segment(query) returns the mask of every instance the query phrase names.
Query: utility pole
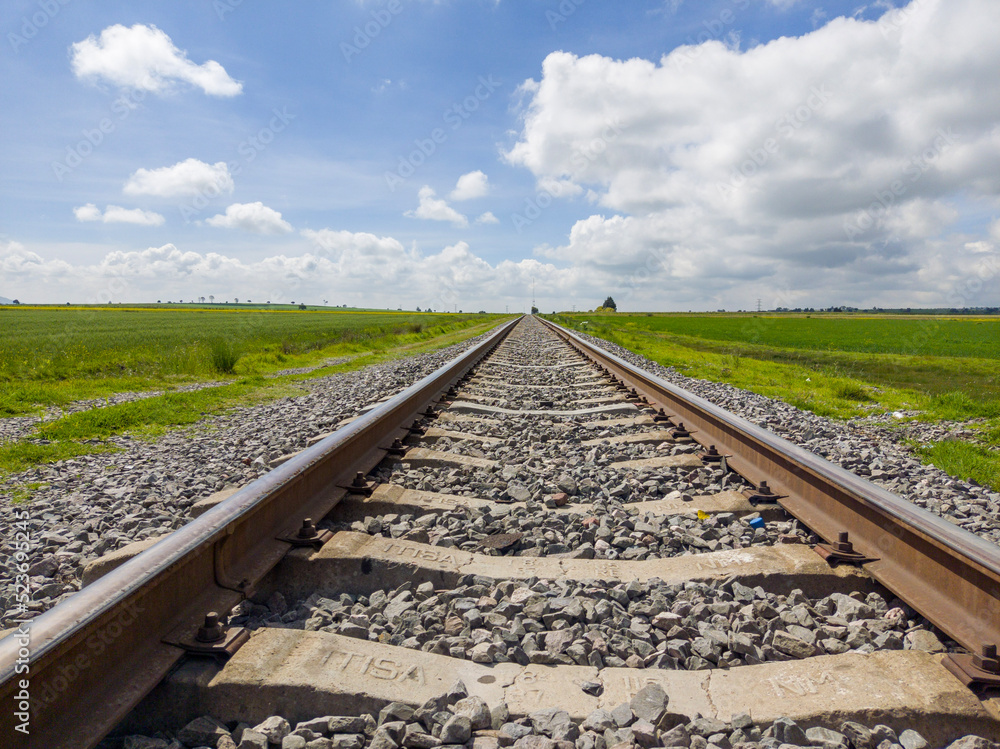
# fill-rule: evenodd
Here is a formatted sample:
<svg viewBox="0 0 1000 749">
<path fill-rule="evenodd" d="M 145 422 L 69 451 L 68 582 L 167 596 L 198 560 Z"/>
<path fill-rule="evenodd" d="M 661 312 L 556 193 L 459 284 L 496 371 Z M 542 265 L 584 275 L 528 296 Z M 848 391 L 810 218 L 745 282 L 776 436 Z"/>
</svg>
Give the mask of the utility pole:
<svg viewBox="0 0 1000 749">
<path fill-rule="evenodd" d="M 532 296 L 531 305 L 532 309 L 534 309 L 536 305 L 535 304 L 535 280 L 533 276 L 532 281 Z"/>
</svg>

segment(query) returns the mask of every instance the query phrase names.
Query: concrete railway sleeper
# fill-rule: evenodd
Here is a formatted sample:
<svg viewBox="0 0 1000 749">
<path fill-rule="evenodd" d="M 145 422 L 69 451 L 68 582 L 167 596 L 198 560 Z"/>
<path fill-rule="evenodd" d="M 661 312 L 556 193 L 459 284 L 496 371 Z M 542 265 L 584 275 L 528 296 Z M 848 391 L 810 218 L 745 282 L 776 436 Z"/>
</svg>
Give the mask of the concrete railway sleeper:
<svg viewBox="0 0 1000 749">
<path fill-rule="evenodd" d="M 229 497 L 215 497 L 193 508 L 198 519 L 155 544 L 124 550 L 92 567 L 76 613 L 61 604 L 48 613 L 49 666 L 56 675 L 88 630 L 86 618 L 103 627 L 128 604 L 150 632 L 121 635 L 136 649 L 118 652 L 119 672 L 146 671 L 143 679 L 122 678 L 124 693 L 92 673 L 79 676 L 105 690 L 101 695 L 55 696 L 62 716 L 49 711 L 44 746 L 92 746 L 117 722 L 103 746 L 319 749 L 458 749 L 626 749 L 652 747 L 810 746 L 873 749 L 991 746 L 1000 736 L 992 684 L 1000 587 L 1000 550 L 908 504 L 533 317 L 524 318 L 446 368 L 283 462 L 268 476 Z M 151 581 L 161 589 L 150 602 L 172 627 L 143 618 L 141 589 Z M 0 639 L 0 671 L 6 691 L 13 647 Z M 116 701 L 86 721 L 97 700 Z M 198 549 L 210 551 L 205 563 L 189 560 Z M 217 621 L 188 612 L 222 612 Z M 189 655 L 199 645 L 215 657 Z"/>
</svg>

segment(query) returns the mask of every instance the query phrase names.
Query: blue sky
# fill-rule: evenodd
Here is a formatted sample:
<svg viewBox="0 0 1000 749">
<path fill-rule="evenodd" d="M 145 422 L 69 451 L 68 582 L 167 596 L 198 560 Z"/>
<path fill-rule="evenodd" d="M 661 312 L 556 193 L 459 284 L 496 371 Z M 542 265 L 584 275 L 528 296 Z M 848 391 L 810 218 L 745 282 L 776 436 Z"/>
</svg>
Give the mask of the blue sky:
<svg viewBox="0 0 1000 749">
<path fill-rule="evenodd" d="M 419 0 L 308 2 L 281 5 L 244 2 L 51 2 L 7 2 L 0 51 L 0 174 L 0 295 L 42 302 L 252 297 L 393 307 L 523 309 L 533 278 L 541 308 L 592 308 L 610 293 L 633 309 L 734 309 L 763 298 L 767 305 L 999 303 L 986 278 L 997 265 L 997 112 L 995 44 L 986 42 L 1000 23 L 995 3 L 924 0 L 901 6 L 784 0 L 724 0 L 720 2 Z"/>
</svg>

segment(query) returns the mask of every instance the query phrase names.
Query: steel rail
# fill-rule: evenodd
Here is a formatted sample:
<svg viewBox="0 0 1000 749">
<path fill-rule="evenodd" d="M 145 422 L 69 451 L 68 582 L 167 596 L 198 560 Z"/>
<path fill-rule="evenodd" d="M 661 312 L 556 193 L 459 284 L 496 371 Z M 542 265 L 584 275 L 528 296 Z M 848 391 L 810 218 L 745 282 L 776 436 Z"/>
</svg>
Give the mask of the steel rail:
<svg viewBox="0 0 1000 749">
<path fill-rule="evenodd" d="M 873 560 L 863 566 L 876 579 L 956 641 L 976 654 L 986 645 L 1000 644 L 1000 547 L 981 538 L 844 469 L 635 366 L 547 320 L 541 320 L 564 340 L 641 396 L 693 432 L 693 437 L 705 447 L 713 445 L 727 457 L 727 466 L 755 484 L 765 479 L 776 495 L 787 495 L 778 501 L 791 514 L 828 542 L 835 542 L 845 530 L 856 551 Z"/>
<path fill-rule="evenodd" d="M 388 444 L 407 434 L 407 426 L 505 338 L 518 320 L 502 325 L 488 338 L 375 409 L 347 425 L 266 475 L 31 622 L 27 647 L 17 634 L 0 639 L 0 732 L 5 746 L 43 747 L 47 749 L 92 747 L 178 663 L 186 651 L 172 642 L 193 638 L 208 611 L 226 611 L 251 593 L 254 585 L 293 547 L 280 536 L 295 535 L 305 518 L 321 519 L 338 503 L 356 473 L 369 471 L 385 456 Z M 29 735 L 17 731 L 16 707 L 24 679 L 31 706 Z"/>
</svg>

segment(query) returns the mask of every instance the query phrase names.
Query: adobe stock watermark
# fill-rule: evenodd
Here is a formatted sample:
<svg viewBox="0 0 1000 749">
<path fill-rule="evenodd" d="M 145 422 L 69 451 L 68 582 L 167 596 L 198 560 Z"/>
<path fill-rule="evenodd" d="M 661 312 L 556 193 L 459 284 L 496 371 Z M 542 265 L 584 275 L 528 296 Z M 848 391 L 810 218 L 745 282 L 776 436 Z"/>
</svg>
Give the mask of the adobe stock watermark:
<svg viewBox="0 0 1000 749">
<path fill-rule="evenodd" d="M 116 616 L 95 633 L 89 636 L 85 643 L 85 650 L 78 652 L 73 660 L 64 659 L 54 671 L 55 675 L 46 680 L 31 697 L 32 711 L 37 714 L 45 710 L 65 692 L 70 689 L 74 682 L 85 672 L 94 667 L 97 659 L 113 646 L 126 630 L 135 624 L 145 607 L 133 601 L 129 601 L 120 607 Z"/>
<path fill-rule="evenodd" d="M 728 196 L 736 189 L 742 186 L 762 168 L 781 150 L 783 142 L 797 133 L 821 109 L 834 97 L 826 88 L 825 83 L 811 88 L 808 96 L 795 108 L 781 115 L 776 121 L 774 127 L 775 135 L 767 138 L 757 147 L 746 150 L 747 158 L 731 171 L 728 182 L 717 182 L 717 189 L 724 196 Z"/>
<path fill-rule="evenodd" d="M 845 221 L 844 228 L 848 240 L 851 241 L 883 223 L 891 208 L 929 171 L 944 152 L 958 141 L 958 135 L 950 128 L 939 129 L 930 145 L 922 151 L 909 159 L 899 178 L 893 180 L 883 188 L 876 190 L 874 194 L 875 200 L 865 209 L 858 212 L 852 220 Z"/>
<path fill-rule="evenodd" d="M 238 176 L 246 165 L 250 164 L 264 151 L 268 148 L 278 134 L 284 131 L 297 116 L 289 112 L 287 107 L 272 108 L 272 116 L 267 124 L 238 144 L 235 149 L 241 158 L 227 163 L 228 177 Z M 212 200 L 221 196 L 224 191 L 224 184 L 217 180 L 200 190 L 188 201 L 178 206 L 181 216 L 186 224 L 197 218 L 209 205 Z"/>
<path fill-rule="evenodd" d="M 220 21 L 224 21 L 229 14 L 242 4 L 243 0 L 213 0 L 213 8 Z"/>
<path fill-rule="evenodd" d="M 900 8 L 893 8 L 886 12 L 878 20 L 877 25 L 884 38 L 892 34 L 898 32 L 911 20 L 916 13 L 924 9 L 927 4 L 926 0 L 910 0 L 907 4 Z"/>
<path fill-rule="evenodd" d="M 450 134 L 460 129 L 463 125 L 494 93 L 503 84 L 490 73 L 486 76 L 479 76 L 477 85 L 471 93 L 460 101 L 453 104 L 442 113 L 442 121 L 447 127 L 434 127 L 426 138 L 418 138 L 414 140 L 414 149 L 407 154 L 398 156 L 396 170 L 383 173 L 388 189 L 392 192 L 405 183 L 449 138 Z"/>
<path fill-rule="evenodd" d="M 686 46 L 676 48 L 670 53 L 669 58 L 680 62 L 681 67 L 685 67 L 698 59 L 704 51 L 704 44 L 709 41 L 720 40 L 725 36 L 729 37 L 738 36 L 738 32 L 733 27 L 737 19 L 736 11 L 743 12 L 750 6 L 751 0 L 731 0 L 730 7 L 724 7 L 713 17 L 702 21 L 702 29 L 695 35 L 688 35 L 685 40 Z"/>
<path fill-rule="evenodd" d="M 547 9 L 545 15 L 551 30 L 555 31 L 558 25 L 566 22 L 586 0 L 561 0 L 556 10 L 551 9 Z"/>
<path fill-rule="evenodd" d="M 62 182 L 66 176 L 76 169 L 104 143 L 117 130 L 120 123 L 128 119 L 146 98 L 147 93 L 146 89 L 130 89 L 113 100 L 110 106 L 111 116 L 102 117 L 94 126 L 81 131 L 82 138 L 74 144 L 67 144 L 64 157 L 51 163 L 53 174 L 57 181 Z"/>
<path fill-rule="evenodd" d="M 20 33 L 8 32 L 7 38 L 13 50 L 16 54 L 21 47 L 27 44 L 38 35 L 39 31 L 48 25 L 58 14 L 63 7 L 69 4 L 72 0 L 39 0 L 37 3 L 38 9 L 29 15 L 22 16 L 20 29 Z"/>
<path fill-rule="evenodd" d="M 341 42 L 339 48 L 347 64 L 351 64 L 353 58 L 361 54 L 393 21 L 397 17 L 405 10 L 405 6 L 401 0 L 388 0 L 383 7 L 375 8 L 370 11 L 370 19 L 363 24 L 353 27 L 354 34 L 350 42 Z"/>
<path fill-rule="evenodd" d="M 625 130 L 617 117 L 607 124 L 601 134 L 594 138 L 584 145 L 575 148 L 570 159 L 571 163 L 577 170 L 581 170 L 594 161 L 607 150 L 608 146 L 616 140 Z M 541 187 L 534 196 L 525 199 L 523 211 L 511 214 L 510 219 L 517 233 L 521 233 L 525 227 L 534 223 L 559 195 L 546 187 Z"/>
<path fill-rule="evenodd" d="M 14 673 L 17 678 L 13 700 L 14 730 L 25 735 L 30 735 L 32 713 L 31 706 L 31 680 L 30 671 L 31 639 L 29 607 L 32 597 L 31 581 L 29 572 L 30 564 L 28 554 L 33 542 L 31 529 L 28 522 L 30 513 L 26 509 L 14 508 L 10 531 L 13 537 L 13 552 L 7 561 L 13 567 L 14 591 L 14 609 L 16 618 L 12 622 L 16 629 L 9 635 L 17 646 L 17 658 L 14 665 Z"/>
</svg>

